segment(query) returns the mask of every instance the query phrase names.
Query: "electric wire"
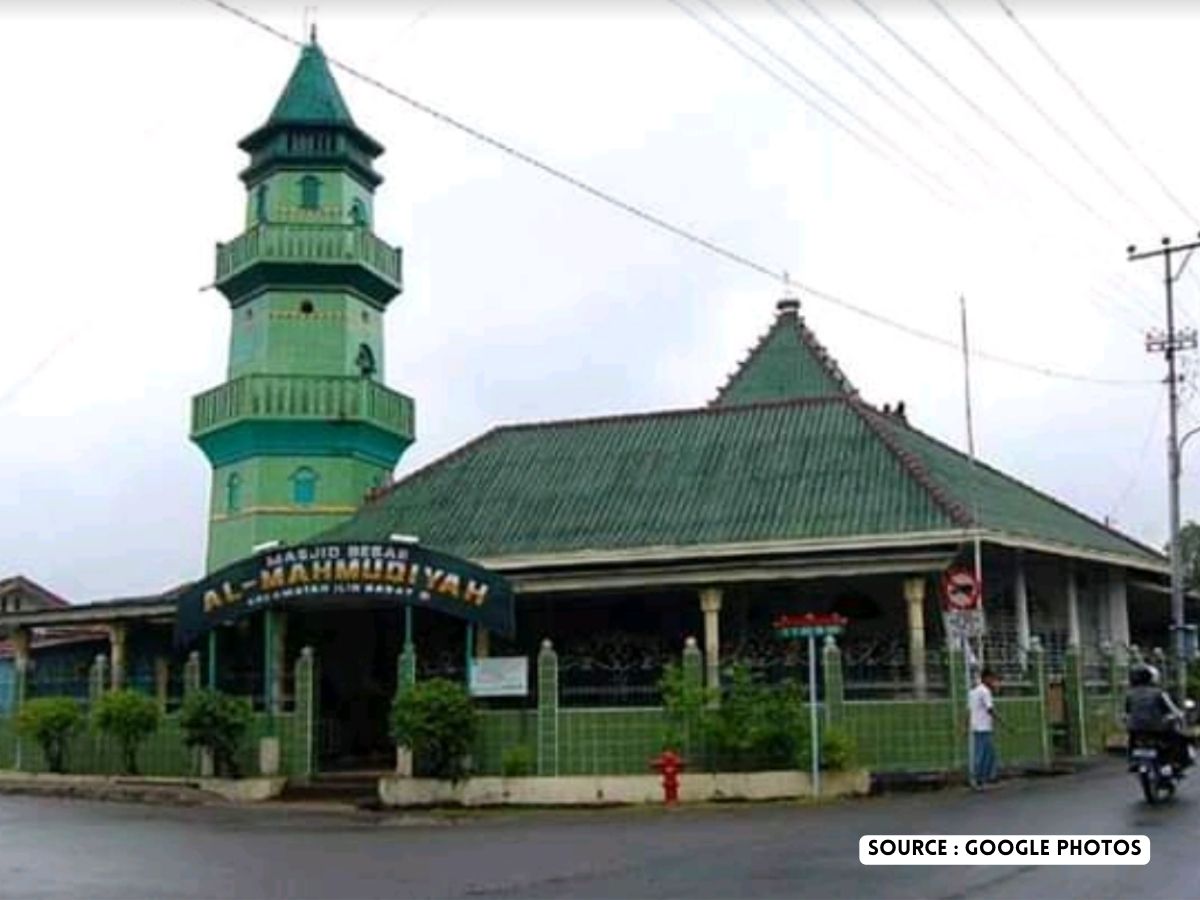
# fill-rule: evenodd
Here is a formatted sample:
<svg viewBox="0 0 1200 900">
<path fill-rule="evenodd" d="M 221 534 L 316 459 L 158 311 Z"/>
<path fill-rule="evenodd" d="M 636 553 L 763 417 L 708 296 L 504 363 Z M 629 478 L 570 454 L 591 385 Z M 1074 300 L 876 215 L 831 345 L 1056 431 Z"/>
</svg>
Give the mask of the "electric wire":
<svg viewBox="0 0 1200 900">
<path fill-rule="evenodd" d="M 711 0 L 698 1 L 744 38 L 764 52 L 777 63 L 782 66 L 867 131 L 880 143 L 899 157 L 921 176 L 918 180 L 925 184 L 932 182 L 941 188 L 952 193 L 953 189 L 944 179 L 924 166 L 868 121 L 799 69 L 775 50 L 723 11 Z M 669 1 L 713 35 L 735 50 L 746 59 L 787 89 L 791 89 L 786 80 L 779 77 L 752 54 L 742 52 L 735 43 L 729 40 L 697 15 L 680 0 Z M 937 196 L 944 202 L 952 202 L 951 198 Z"/>
<path fill-rule="evenodd" d="M 1046 62 L 1067 85 L 1081 102 L 1120 145 L 1124 148 L 1150 179 L 1154 181 L 1161 191 L 1190 222 L 1197 224 L 1200 220 L 1155 172 L 1142 159 L 1129 141 L 1125 139 L 1112 123 L 1057 61 L 1004 0 L 995 0 L 998 5 L 1012 23 L 1025 37 Z"/>
<path fill-rule="evenodd" d="M 1121 229 L 1052 171 L 1041 159 L 1018 140 L 1001 124 L 966 93 L 914 46 L 890 25 L 863 0 L 851 0 L 928 71 L 1011 145 L 1018 153 L 1032 164 L 1076 203 L 1109 228 L 1119 234 Z"/>
<path fill-rule="evenodd" d="M 856 315 L 914 338 L 958 352 L 962 349 L 959 342 L 887 317 L 842 297 L 792 278 L 787 272 L 778 270 L 679 226 L 532 156 L 363 72 L 355 67 L 327 54 L 326 58 L 331 65 L 350 76 L 383 92 L 412 108 L 600 201 L 728 261 Z M 1003 366 L 1061 380 L 1109 386 L 1140 387 L 1159 383 L 1153 379 L 1110 378 L 1069 372 L 981 350 L 972 350 L 973 357 Z M 286 43 L 302 48 L 304 43 L 223 0 L 196 0 L 220 9 Z"/>
</svg>

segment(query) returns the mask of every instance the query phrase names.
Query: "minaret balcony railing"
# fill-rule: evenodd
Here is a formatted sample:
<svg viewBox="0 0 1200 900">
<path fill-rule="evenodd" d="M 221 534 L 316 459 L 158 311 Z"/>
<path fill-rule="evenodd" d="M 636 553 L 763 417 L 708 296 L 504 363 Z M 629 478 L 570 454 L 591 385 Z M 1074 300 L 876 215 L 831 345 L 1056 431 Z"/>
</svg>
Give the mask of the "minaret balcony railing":
<svg viewBox="0 0 1200 900">
<path fill-rule="evenodd" d="M 413 403 L 410 398 L 367 378 L 354 376 L 285 375 L 250 374 L 234 379 L 193 398 L 191 436 L 197 437 L 244 420 L 292 420 L 356 422 L 368 423 L 392 434 L 411 440 L 413 433 Z"/>
<path fill-rule="evenodd" d="M 233 300 L 244 291 L 273 283 L 337 284 L 342 281 L 371 295 L 390 298 L 402 288 L 402 250 L 381 240 L 368 227 L 336 224 L 281 223 L 256 225 L 228 243 L 218 243 L 216 258 L 216 285 Z"/>
</svg>

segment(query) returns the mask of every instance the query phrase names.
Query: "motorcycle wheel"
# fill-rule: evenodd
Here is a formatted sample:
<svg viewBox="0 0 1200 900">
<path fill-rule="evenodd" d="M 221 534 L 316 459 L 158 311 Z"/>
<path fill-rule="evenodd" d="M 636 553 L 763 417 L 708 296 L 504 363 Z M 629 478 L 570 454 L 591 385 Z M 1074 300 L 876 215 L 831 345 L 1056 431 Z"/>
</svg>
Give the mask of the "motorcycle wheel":
<svg viewBox="0 0 1200 900">
<path fill-rule="evenodd" d="M 1158 779 L 1157 775 L 1148 769 L 1143 769 L 1139 771 L 1139 781 L 1141 786 L 1145 801 L 1149 804 L 1153 805 L 1157 803 L 1159 798 Z"/>
</svg>

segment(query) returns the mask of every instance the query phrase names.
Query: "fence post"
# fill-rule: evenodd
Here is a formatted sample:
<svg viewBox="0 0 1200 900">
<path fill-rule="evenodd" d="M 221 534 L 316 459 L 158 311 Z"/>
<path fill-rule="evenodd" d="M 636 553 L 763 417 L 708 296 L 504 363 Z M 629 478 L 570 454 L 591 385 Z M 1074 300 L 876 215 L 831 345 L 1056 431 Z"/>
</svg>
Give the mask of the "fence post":
<svg viewBox="0 0 1200 900">
<path fill-rule="evenodd" d="M 295 696 L 293 720 L 296 726 L 295 733 L 291 736 L 285 769 L 291 772 L 298 765 L 298 776 L 304 780 L 310 779 L 316 773 L 315 739 L 315 721 L 317 713 L 317 704 L 315 695 L 316 677 L 316 661 L 311 647 L 304 647 L 295 663 L 294 676 L 294 692 Z M 298 760 L 294 755 L 297 737 L 300 743 Z M 197 664 L 197 678 L 200 672 Z"/>
<path fill-rule="evenodd" d="M 397 696 L 401 695 L 412 689 L 416 682 L 416 655 L 415 646 L 408 637 L 411 632 L 406 629 L 406 638 L 397 661 Z M 413 757 L 411 748 L 403 747 L 396 745 L 396 774 L 403 777 L 410 777 L 414 774 L 413 765 Z"/>
<path fill-rule="evenodd" d="M 824 677 L 825 699 L 825 717 L 827 726 L 835 726 L 842 721 L 844 710 L 844 678 L 842 666 L 842 654 L 833 636 L 825 636 L 822 664 Z"/>
<path fill-rule="evenodd" d="M 1085 756 L 1088 751 L 1086 688 L 1084 676 L 1084 662 L 1081 650 L 1077 645 L 1068 645 L 1064 655 L 1064 690 L 1066 705 L 1069 742 L 1069 750 L 1074 756 Z"/>
<path fill-rule="evenodd" d="M 952 745 L 950 764 L 951 769 L 961 769 L 969 764 L 965 750 L 967 743 L 967 697 L 966 692 L 967 662 L 960 647 L 951 645 L 946 648 L 947 681 L 951 709 Z"/>
<path fill-rule="evenodd" d="M 1040 756 L 1042 765 L 1048 769 L 1051 765 L 1052 760 L 1047 690 L 1046 655 L 1039 636 L 1030 636 L 1027 658 L 1035 693 L 1038 703 L 1038 731 Z"/>
<path fill-rule="evenodd" d="M 539 775 L 558 775 L 558 690 L 559 684 L 557 655 L 550 640 L 544 638 L 538 658 L 538 698 L 537 721 L 538 734 L 537 765 Z"/>
</svg>

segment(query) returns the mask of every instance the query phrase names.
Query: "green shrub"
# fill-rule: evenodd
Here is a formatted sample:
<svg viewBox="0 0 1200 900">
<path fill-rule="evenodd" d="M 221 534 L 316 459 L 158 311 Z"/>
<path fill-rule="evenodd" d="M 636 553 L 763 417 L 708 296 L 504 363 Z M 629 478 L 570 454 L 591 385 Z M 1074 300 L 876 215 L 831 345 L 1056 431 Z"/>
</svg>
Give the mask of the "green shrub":
<svg viewBox="0 0 1200 900">
<path fill-rule="evenodd" d="M 415 774 L 458 782 L 468 776 L 468 755 L 474 744 L 478 727 L 477 714 L 465 689 L 457 683 L 439 678 L 420 682 L 398 693 L 393 703 L 392 716 L 393 735 L 398 745 L 409 749 L 413 755 Z"/>
<path fill-rule="evenodd" d="M 719 707 L 707 715 L 707 731 L 712 742 L 718 768 L 727 771 L 744 771 L 794 768 L 807 733 L 806 722 L 807 709 L 799 687 L 792 681 L 777 685 L 767 685 L 757 682 L 745 666 L 736 666 L 731 670 L 728 688 Z"/>
<path fill-rule="evenodd" d="M 185 746 L 203 748 L 211 753 L 214 765 L 214 773 L 219 777 L 241 777 L 236 757 L 239 747 L 252 719 L 252 709 L 247 699 L 233 697 L 214 690 L 198 690 L 187 695 L 180 709 L 180 725 L 184 732 Z"/>
<path fill-rule="evenodd" d="M 842 771 L 852 768 L 857 758 L 857 746 L 852 736 L 835 726 L 821 726 L 820 769 L 831 771 Z M 796 761 L 797 767 L 803 771 L 811 771 L 811 732 L 806 725 Z"/>
<path fill-rule="evenodd" d="M 682 666 L 678 664 L 667 664 L 658 685 L 663 699 L 665 725 L 662 738 L 662 749 L 685 753 L 693 752 L 702 738 L 706 722 L 706 711 L 711 695 L 700 682 L 688 677 Z"/>
<path fill-rule="evenodd" d="M 139 745 L 158 729 L 160 714 L 157 702 L 152 698 L 133 690 L 120 690 L 104 694 L 97 703 L 93 711 L 93 724 L 100 731 L 115 739 L 120 746 L 124 774 L 137 775 L 137 752 Z"/>
<path fill-rule="evenodd" d="M 532 775 L 536 767 L 536 762 L 534 748 L 526 744 L 518 744 L 504 750 L 501 761 L 502 774 L 506 777 L 519 777 Z"/>
<path fill-rule="evenodd" d="M 54 773 L 65 773 L 66 750 L 71 737 L 79 731 L 84 722 L 84 714 L 80 703 L 73 698 L 64 696 L 53 696 L 28 700 L 21 706 L 17 715 L 16 728 L 21 737 L 33 740 L 40 746 L 48 769 Z"/>
</svg>

